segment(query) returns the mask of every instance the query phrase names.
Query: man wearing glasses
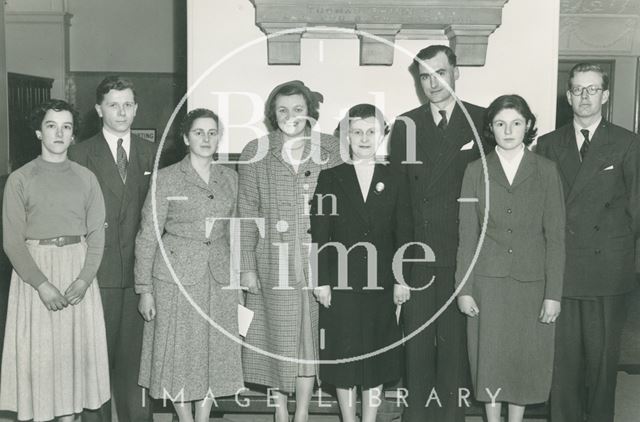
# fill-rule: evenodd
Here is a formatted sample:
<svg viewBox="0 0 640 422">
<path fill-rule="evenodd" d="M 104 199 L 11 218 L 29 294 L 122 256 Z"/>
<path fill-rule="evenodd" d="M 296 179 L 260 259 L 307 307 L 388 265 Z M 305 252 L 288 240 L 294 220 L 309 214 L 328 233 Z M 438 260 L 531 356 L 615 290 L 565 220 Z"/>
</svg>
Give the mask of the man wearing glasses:
<svg viewBox="0 0 640 422">
<path fill-rule="evenodd" d="M 131 134 L 131 127 L 138 108 L 133 82 L 119 76 L 108 76 L 96 88 L 96 112 L 102 120 L 102 131 L 69 149 L 69 157 L 92 171 L 99 181 L 104 197 L 106 212 L 104 253 L 97 275 L 104 311 L 110 366 L 110 379 L 119 422 L 139 421 L 144 422 L 153 420 L 146 393 L 138 386 L 138 377 L 142 342 L 143 320 L 137 311 L 138 298 L 134 291 L 134 254 L 135 238 L 139 228 L 141 209 L 146 197 L 157 146 Z M 111 402 L 107 402 L 102 408 L 96 411 L 85 410 L 82 417 L 85 422 L 111 422 Z"/>
<path fill-rule="evenodd" d="M 636 258 L 636 243 L 640 229 L 640 141 L 636 135 L 603 119 L 601 112 L 610 95 L 608 77 L 597 64 L 579 63 L 570 70 L 567 98 L 573 110 L 573 122 L 539 138 L 537 152 L 557 163 L 562 178 L 566 204 L 566 260 L 562 311 L 557 321 L 554 371 L 551 395 L 551 422 L 613 422 L 616 380 L 622 329 L 626 318 L 625 295 L 635 287 Z"/>
</svg>

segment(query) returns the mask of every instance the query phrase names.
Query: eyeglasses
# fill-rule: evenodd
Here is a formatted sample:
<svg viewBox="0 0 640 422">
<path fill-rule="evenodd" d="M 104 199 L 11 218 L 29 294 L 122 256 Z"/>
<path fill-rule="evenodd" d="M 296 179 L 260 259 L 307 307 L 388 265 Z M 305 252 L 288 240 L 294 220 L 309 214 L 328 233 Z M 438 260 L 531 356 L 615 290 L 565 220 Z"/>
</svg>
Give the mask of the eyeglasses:
<svg viewBox="0 0 640 422">
<path fill-rule="evenodd" d="M 375 139 L 379 134 L 378 130 L 371 128 L 373 129 L 369 129 L 365 132 L 359 129 L 351 130 L 349 131 L 349 135 L 352 140 L 356 140 L 357 141 L 362 139 L 366 136 L 367 139 Z"/>
<path fill-rule="evenodd" d="M 585 90 L 590 95 L 594 95 L 603 90 L 603 88 L 592 85 L 586 87 L 576 86 L 575 86 L 570 89 L 570 92 L 575 96 L 582 96 Z"/>
<path fill-rule="evenodd" d="M 218 132 L 217 130 L 211 130 L 207 132 L 201 129 L 197 129 L 189 131 L 191 134 L 196 137 L 202 139 L 206 136 L 208 138 L 213 138 L 217 137 L 219 133 Z"/>
</svg>

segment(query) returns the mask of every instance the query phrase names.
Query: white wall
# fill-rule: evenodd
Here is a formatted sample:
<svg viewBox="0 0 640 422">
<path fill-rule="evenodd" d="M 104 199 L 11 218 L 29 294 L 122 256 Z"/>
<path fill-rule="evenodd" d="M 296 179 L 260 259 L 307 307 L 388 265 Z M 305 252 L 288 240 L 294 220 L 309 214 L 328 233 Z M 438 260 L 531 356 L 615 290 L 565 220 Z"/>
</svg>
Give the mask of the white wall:
<svg viewBox="0 0 640 422">
<path fill-rule="evenodd" d="M 255 93 L 264 101 L 272 88 L 282 82 L 293 79 L 303 80 L 309 87 L 324 94 L 326 102 L 322 105 L 319 126 L 325 132 L 332 132 L 342 111 L 357 102 L 374 102 L 374 92 L 384 93 L 384 110 L 389 119 L 420 104 L 408 68 L 415 53 L 430 43 L 439 43 L 443 41 L 397 41 L 397 45 L 404 47 L 411 52 L 411 58 L 396 50 L 393 66 L 362 67 L 358 65 L 359 46 L 357 39 L 336 39 L 330 40 L 302 39 L 302 66 L 267 66 L 266 43 L 262 42 L 239 53 L 207 76 L 189 98 L 189 108 L 204 106 L 219 110 L 218 97 L 212 93 L 236 91 Z M 504 7 L 502 24 L 490 38 L 486 65 L 478 68 L 461 68 L 457 91 L 461 99 L 484 106 L 497 96 L 506 93 L 518 93 L 526 98 L 539 119 L 539 134 L 549 131 L 554 127 L 558 40 L 559 0 L 536 2 L 528 0 L 510 0 Z M 234 50 L 264 34 L 255 26 L 255 9 L 248 0 L 227 0 L 223 2 L 212 2 L 208 0 L 188 0 L 188 78 L 190 86 L 215 62 Z M 262 117 L 262 108 L 254 110 L 248 98 L 237 96 L 232 98 L 229 116 L 220 116 L 234 124 L 247 123 L 253 116 L 252 111 Z M 254 132 L 246 128 L 229 128 L 229 152 L 240 152 L 245 144 L 255 136 Z M 264 125 L 257 125 L 264 131 Z"/>
</svg>

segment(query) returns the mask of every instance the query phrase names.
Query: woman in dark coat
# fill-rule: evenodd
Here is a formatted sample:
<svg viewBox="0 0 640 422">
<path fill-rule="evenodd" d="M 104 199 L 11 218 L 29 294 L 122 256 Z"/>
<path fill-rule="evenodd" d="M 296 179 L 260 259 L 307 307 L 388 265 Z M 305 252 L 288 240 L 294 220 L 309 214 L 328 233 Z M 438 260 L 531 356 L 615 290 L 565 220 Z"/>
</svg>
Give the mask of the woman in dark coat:
<svg viewBox="0 0 640 422">
<path fill-rule="evenodd" d="M 457 287 L 463 284 L 458 299 L 459 308 L 468 318 L 468 347 L 475 397 L 485 403 L 488 422 L 500 422 L 500 402 L 509 402 L 509 422 L 522 421 L 525 405 L 547 401 L 550 390 L 554 349 L 554 323 L 560 311 L 565 251 L 564 244 L 565 222 L 564 199 L 560 177 L 554 163 L 528 150 L 526 146 L 532 142 L 536 133 L 535 118 L 522 96 L 506 95 L 496 99 L 486 111 L 485 136 L 497 143 L 496 150 L 486 156 L 489 198 L 487 203 L 485 176 L 481 159 L 469 164 L 464 176 L 461 197 L 458 259 L 456 279 Z M 476 261 L 474 256 L 479 245 L 481 229 L 486 219 L 486 232 Z"/>
<path fill-rule="evenodd" d="M 369 397 L 380 395 L 383 384 L 397 380 L 401 377 L 402 363 L 402 348 L 397 346 L 381 353 L 375 353 L 401 339 L 401 331 L 396 318 L 396 306 L 409 299 L 409 289 L 396 283 L 392 269 L 392 260 L 397 249 L 411 240 L 411 218 L 408 192 L 394 175 L 389 167 L 375 161 L 377 149 L 385 133 L 386 126 L 381 113 L 372 104 L 360 104 L 351 108 L 338 129 L 342 139 L 348 139 L 353 161 L 321 172 L 312 204 L 311 217 L 312 239 L 319 249 L 317 263 L 318 286 L 314 292 L 318 300 L 324 307 L 320 312 L 320 329 L 326 343 L 320 352 L 321 360 L 354 359 L 344 363 L 322 365 L 320 369 L 320 381 L 335 385 L 344 422 L 355 421 L 355 388 L 361 386 L 363 393 L 363 408 L 362 421 L 375 421 L 377 408 Z M 344 252 L 352 248 L 348 255 L 347 266 L 341 267 L 334 241 Z M 375 354 L 363 359 L 359 357 L 369 353 Z M 367 248 L 357 243 L 368 242 Z"/>
</svg>

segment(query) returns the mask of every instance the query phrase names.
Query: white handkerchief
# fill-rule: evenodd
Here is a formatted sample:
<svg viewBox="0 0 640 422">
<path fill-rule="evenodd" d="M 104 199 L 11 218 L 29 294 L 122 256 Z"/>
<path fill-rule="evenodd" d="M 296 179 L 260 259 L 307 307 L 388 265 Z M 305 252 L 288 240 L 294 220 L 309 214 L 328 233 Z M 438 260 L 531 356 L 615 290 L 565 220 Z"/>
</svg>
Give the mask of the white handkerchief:
<svg viewBox="0 0 640 422">
<path fill-rule="evenodd" d="M 474 141 L 472 140 L 462 146 L 460 150 L 469 150 L 473 148 Z"/>
<path fill-rule="evenodd" d="M 144 176 L 149 175 L 152 173 L 149 171 L 144 171 Z"/>
<path fill-rule="evenodd" d="M 611 165 L 602 170 L 605 171 L 614 169 L 614 167 L 615 166 Z"/>
<path fill-rule="evenodd" d="M 401 305 L 397 305 L 395 310 L 396 320 L 398 324 L 400 323 Z"/>
<path fill-rule="evenodd" d="M 188 197 L 186 196 L 168 196 L 167 199 L 169 201 L 184 201 L 188 200 Z"/>
<path fill-rule="evenodd" d="M 252 321 L 254 315 L 253 311 L 238 303 L 238 326 L 239 336 L 246 337 L 250 325 Z"/>
</svg>

